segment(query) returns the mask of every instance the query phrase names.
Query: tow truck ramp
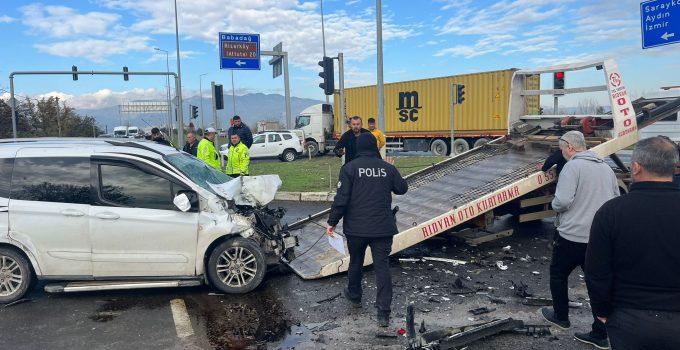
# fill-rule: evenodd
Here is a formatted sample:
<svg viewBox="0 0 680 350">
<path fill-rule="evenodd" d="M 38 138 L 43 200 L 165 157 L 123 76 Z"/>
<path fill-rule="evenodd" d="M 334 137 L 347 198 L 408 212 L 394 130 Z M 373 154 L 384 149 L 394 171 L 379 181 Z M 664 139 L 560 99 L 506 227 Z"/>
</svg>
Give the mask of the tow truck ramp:
<svg viewBox="0 0 680 350">
<path fill-rule="evenodd" d="M 555 147 L 559 136 L 567 130 L 559 123 L 565 116 L 539 115 L 524 115 L 525 103 L 524 97 L 545 94 L 565 94 L 598 91 L 607 91 L 612 109 L 612 115 L 584 116 L 569 116 L 577 120 L 587 119 L 592 130 L 588 140 L 592 149 L 602 156 L 607 156 L 637 142 L 637 119 L 629 95 L 614 60 L 572 64 L 539 69 L 516 71 L 512 83 L 508 135 L 407 176 L 409 190 L 405 195 L 393 197 L 393 206 L 399 207 L 396 219 L 399 233 L 393 237 L 392 255 L 418 243 L 461 225 L 495 208 L 508 203 L 555 181 L 556 175 L 553 169 L 544 173 L 537 168 Z M 324 234 L 329 208 L 290 226 L 291 233 L 299 238 L 299 245 L 296 249 L 296 258 L 287 263 L 302 279 L 316 279 L 346 271 L 349 263 L 349 256 L 341 253 L 331 247 Z M 606 84 L 601 86 L 559 90 L 526 90 L 526 78 L 537 74 L 586 69 L 602 71 Z M 647 111 L 645 123 L 663 118 Z M 664 107 L 664 115 L 680 109 L 677 102 L 675 108 Z M 364 261 L 366 266 L 373 262 L 369 253 Z M 343 232 L 342 220 L 335 231 Z"/>
</svg>

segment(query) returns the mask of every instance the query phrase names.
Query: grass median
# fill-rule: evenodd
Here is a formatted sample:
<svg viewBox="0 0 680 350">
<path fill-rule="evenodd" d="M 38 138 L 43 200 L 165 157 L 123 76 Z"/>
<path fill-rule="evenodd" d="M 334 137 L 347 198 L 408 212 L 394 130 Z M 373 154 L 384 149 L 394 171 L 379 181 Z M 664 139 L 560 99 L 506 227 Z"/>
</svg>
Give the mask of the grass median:
<svg viewBox="0 0 680 350">
<path fill-rule="evenodd" d="M 339 171 L 341 166 L 340 158 L 328 156 L 323 157 L 316 157 L 311 159 L 303 158 L 288 163 L 280 162 L 259 162 L 251 164 L 250 169 L 250 175 L 277 174 L 281 177 L 283 183 L 281 191 L 302 192 L 319 192 L 334 191 L 337 184 Z M 447 157 L 427 156 L 407 156 L 403 157 L 395 157 L 395 165 L 403 176 L 407 175 L 445 159 Z"/>
</svg>

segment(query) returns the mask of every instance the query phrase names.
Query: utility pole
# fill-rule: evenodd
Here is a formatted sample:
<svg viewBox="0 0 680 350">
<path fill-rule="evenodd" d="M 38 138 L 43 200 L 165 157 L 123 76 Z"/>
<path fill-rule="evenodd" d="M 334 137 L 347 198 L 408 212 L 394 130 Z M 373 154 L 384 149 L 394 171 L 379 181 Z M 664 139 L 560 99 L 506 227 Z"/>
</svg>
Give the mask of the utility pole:
<svg viewBox="0 0 680 350">
<path fill-rule="evenodd" d="M 233 113 L 232 117 L 236 115 L 236 106 L 235 93 L 234 76 L 234 72 L 235 71 L 231 70 L 231 76 L 232 94 Z"/>
<path fill-rule="evenodd" d="M 178 0 L 174 0 L 175 19 L 176 39 L 176 46 L 177 50 L 176 54 L 177 58 L 177 93 L 178 99 L 177 104 L 178 126 L 178 144 L 180 149 L 184 143 L 183 116 L 182 103 L 181 80 L 180 54 L 180 50 L 178 28 L 177 1 Z"/>
<path fill-rule="evenodd" d="M 323 1 L 324 0 L 320 0 L 321 23 L 322 29 L 322 39 L 323 53 L 323 57 L 326 57 L 325 33 L 324 22 Z M 326 104 L 329 104 L 329 96 L 325 95 L 326 100 Z M 287 127 L 290 128 L 289 124 Z"/>
<path fill-rule="evenodd" d="M 204 129 L 205 131 L 204 116 L 205 112 L 203 103 L 202 86 L 202 76 L 206 75 L 209 73 L 204 73 L 199 75 L 199 87 L 200 101 L 201 109 L 200 107 L 201 115 L 201 128 L 204 133 Z"/>
<path fill-rule="evenodd" d="M 385 126 L 384 109 L 384 92 L 383 69 L 383 56 L 382 33 L 382 19 L 381 0 L 376 0 L 376 24 L 377 46 L 377 89 L 378 123 L 378 127 L 381 131 L 386 132 Z"/>
<path fill-rule="evenodd" d="M 56 116 L 58 128 L 58 137 L 61 137 L 61 128 L 60 124 L 59 107 L 59 99 L 60 98 L 56 97 Z"/>
</svg>

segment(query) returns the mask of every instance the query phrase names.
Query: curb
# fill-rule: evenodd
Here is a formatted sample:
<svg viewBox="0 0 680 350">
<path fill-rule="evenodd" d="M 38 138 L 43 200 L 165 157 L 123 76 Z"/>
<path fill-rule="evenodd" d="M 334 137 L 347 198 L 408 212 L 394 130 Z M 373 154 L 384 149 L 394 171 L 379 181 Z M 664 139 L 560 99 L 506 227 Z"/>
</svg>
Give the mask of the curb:
<svg viewBox="0 0 680 350">
<path fill-rule="evenodd" d="M 335 194 L 334 192 L 277 192 L 274 199 L 282 201 L 289 201 L 312 202 L 322 202 L 333 201 Z"/>
</svg>

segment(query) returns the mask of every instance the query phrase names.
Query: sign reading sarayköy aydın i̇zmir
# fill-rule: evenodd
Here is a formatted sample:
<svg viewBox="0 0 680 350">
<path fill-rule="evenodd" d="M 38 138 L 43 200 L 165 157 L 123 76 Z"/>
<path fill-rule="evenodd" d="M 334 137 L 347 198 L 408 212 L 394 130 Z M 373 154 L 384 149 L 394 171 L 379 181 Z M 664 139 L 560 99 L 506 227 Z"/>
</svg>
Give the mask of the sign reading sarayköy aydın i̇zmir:
<svg viewBox="0 0 680 350">
<path fill-rule="evenodd" d="M 642 43 L 642 49 L 671 44 L 680 42 L 680 0 L 649 0 L 640 3 L 641 19 Z"/>
<path fill-rule="evenodd" d="M 220 69 L 251 70 L 260 70 L 260 39 L 259 34 L 231 33 L 219 33 L 220 53 Z"/>
</svg>

